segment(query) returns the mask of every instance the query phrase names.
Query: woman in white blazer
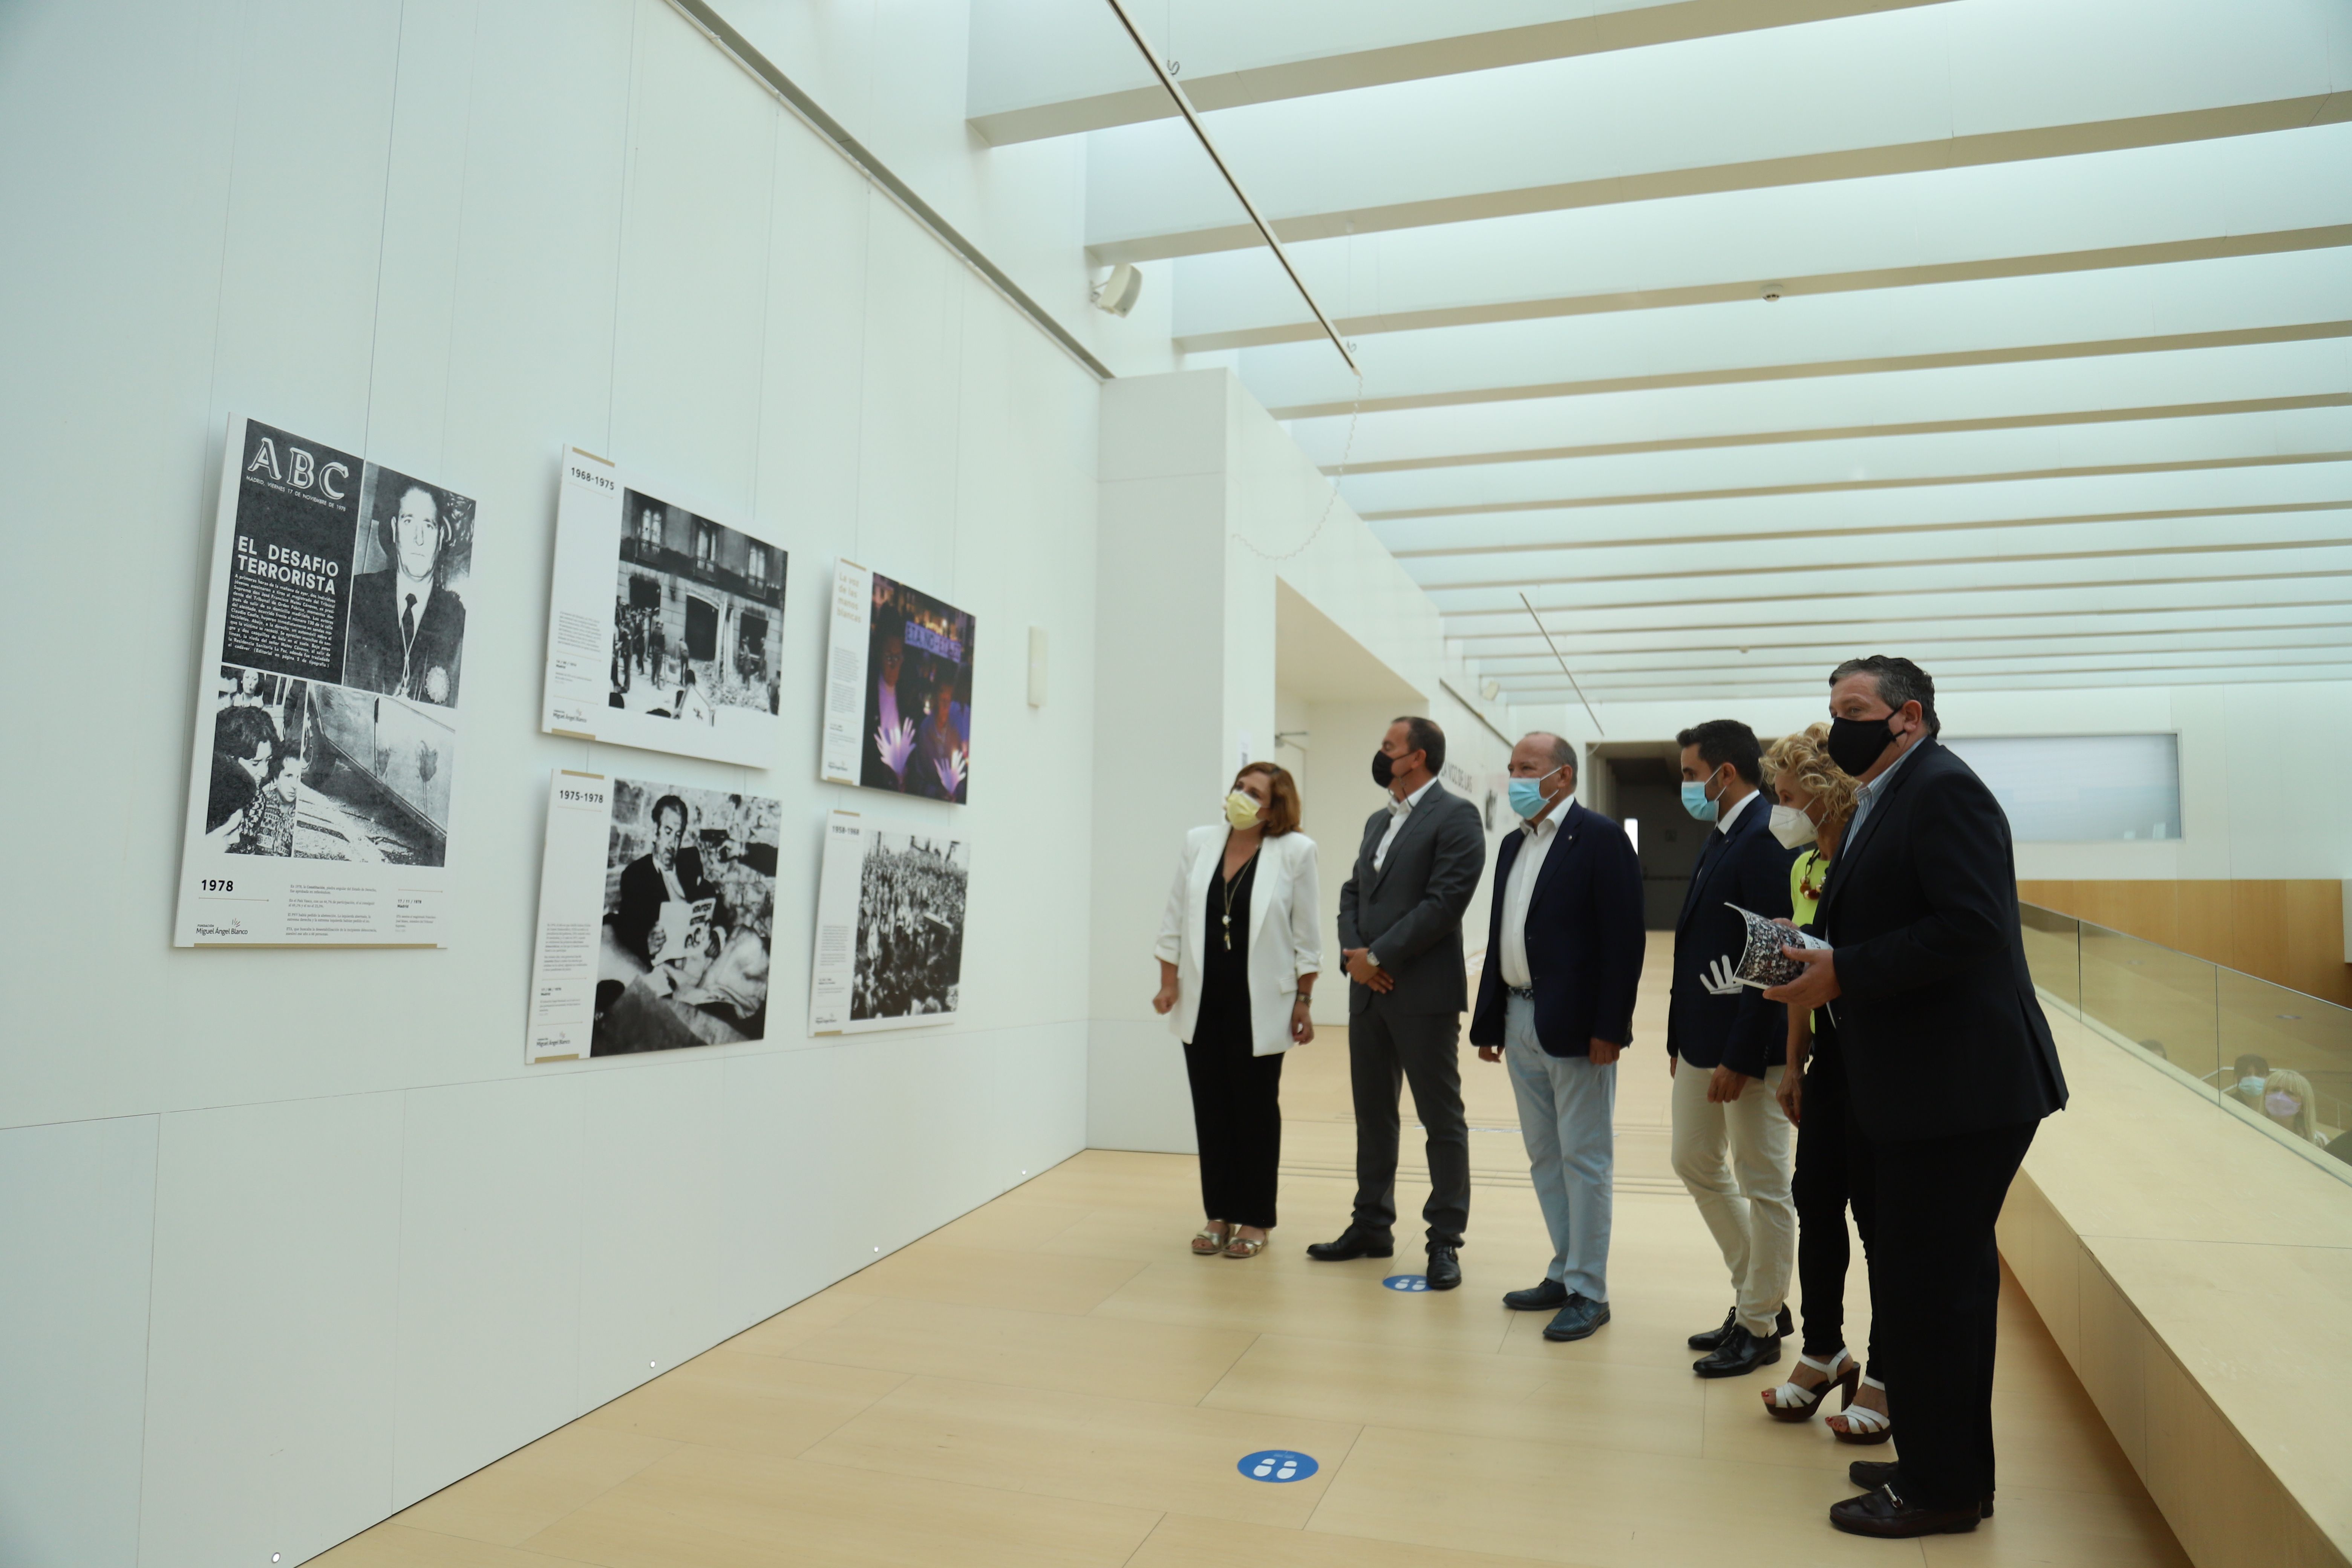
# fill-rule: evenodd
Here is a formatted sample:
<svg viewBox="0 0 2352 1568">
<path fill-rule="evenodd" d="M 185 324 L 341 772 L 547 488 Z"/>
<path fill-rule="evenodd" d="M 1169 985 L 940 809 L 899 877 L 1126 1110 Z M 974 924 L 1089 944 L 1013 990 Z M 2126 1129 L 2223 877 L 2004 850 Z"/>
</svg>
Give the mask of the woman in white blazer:
<svg viewBox="0 0 2352 1568">
<path fill-rule="evenodd" d="M 1154 1004 L 1184 1045 L 1198 1139 L 1205 1227 L 1192 1239 L 1194 1254 L 1245 1258 L 1258 1255 L 1274 1223 L 1281 1128 L 1278 1087 L 1284 1051 L 1314 1037 L 1308 1004 L 1320 963 L 1317 846 L 1297 829 L 1301 809 L 1297 784 L 1288 771 L 1270 763 L 1251 763 L 1241 770 L 1225 802 L 1226 825 L 1196 828 L 1188 835 L 1156 945 L 1162 982 Z"/>
</svg>

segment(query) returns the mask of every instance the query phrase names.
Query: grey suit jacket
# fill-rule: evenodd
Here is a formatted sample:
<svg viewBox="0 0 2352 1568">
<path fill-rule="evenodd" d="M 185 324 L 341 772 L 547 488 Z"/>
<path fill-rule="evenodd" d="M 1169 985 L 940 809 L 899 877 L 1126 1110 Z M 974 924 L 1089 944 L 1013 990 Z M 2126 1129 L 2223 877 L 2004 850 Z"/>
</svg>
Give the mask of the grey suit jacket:
<svg viewBox="0 0 2352 1568">
<path fill-rule="evenodd" d="M 1376 870 L 1372 858 L 1391 820 L 1385 808 L 1368 818 L 1352 874 L 1340 890 L 1338 929 L 1341 950 L 1367 948 L 1396 981 L 1393 989 L 1377 998 L 1382 1008 L 1407 1014 L 1459 1014 L 1468 1006 L 1462 922 L 1485 868 L 1486 845 L 1480 813 L 1471 803 L 1449 793 L 1441 782 L 1431 788 L 1407 817 L 1382 864 Z M 1374 1004 L 1375 993 L 1350 981 L 1350 1014 L 1363 1012 Z"/>
</svg>

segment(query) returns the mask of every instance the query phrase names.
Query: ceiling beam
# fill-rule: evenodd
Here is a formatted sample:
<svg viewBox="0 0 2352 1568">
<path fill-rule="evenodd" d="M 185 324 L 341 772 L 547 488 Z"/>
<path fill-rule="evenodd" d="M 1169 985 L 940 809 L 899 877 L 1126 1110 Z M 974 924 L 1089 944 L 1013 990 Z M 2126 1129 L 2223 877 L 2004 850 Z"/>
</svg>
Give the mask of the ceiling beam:
<svg viewBox="0 0 2352 1568">
<path fill-rule="evenodd" d="M 2129 521 L 2158 521 L 2218 517 L 2244 517 L 2352 510 L 2352 497 L 2301 501 L 2129 510 L 2077 514 L 1801 529 L 1773 527 L 1760 531 L 1644 534 L 1633 536 L 1444 546 L 1408 549 L 1390 548 L 1393 559 L 1452 559 L 1496 554 L 1531 554 L 1630 548 L 1680 548 L 1752 544 L 1765 539 L 1782 541 L 1825 539 L 1849 542 L 1870 539 L 1970 531 L 2076 526 Z"/>
<path fill-rule="evenodd" d="M 1554 59 L 1618 51 L 1941 3 L 1937 0 L 1668 0 L 1542 23 L 1474 32 L 1437 32 L 1398 43 L 1269 58 L 1254 40 L 1270 32 L 1263 16 L 1232 39 L 1201 37 L 1201 23 L 1188 17 L 1183 45 L 1192 68 L 1181 79 L 1197 109 L 1213 110 Z M 1163 97 L 1114 68 L 1087 72 L 1053 96 L 1030 100 L 1019 82 L 973 81 L 971 128 L 992 145 L 1000 146 L 1169 118 L 1175 112 Z M 1017 27 L 1026 7 L 1032 26 L 1084 25 L 1033 0 L 997 10 Z M 988 40 L 974 54 L 1029 64 L 1037 51 L 1011 37 Z M 1423 15 L 1441 30 L 1475 14 L 1464 8 L 1427 7 Z M 1336 26 L 1323 36 L 1344 36 L 1348 11 L 1334 6 Z"/>
<path fill-rule="evenodd" d="M 2062 252 L 1873 268 L 1773 279 L 1782 299 L 2151 266 L 2352 246 L 2352 225 L 2326 225 L 2310 227 L 2207 237 Z M 1759 279 L 1743 278 L 1706 283 L 1542 298 L 1467 302 L 1444 307 L 1339 317 L 1335 323 L 1341 334 L 1355 336 L 1631 310 L 1647 310 L 1758 300 Z M 1321 324 L 1309 321 L 1179 335 L 1174 341 L 1180 352 L 1195 353 L 1318 340 L 1324 334 Z"/>
<path fill-rule="evenodd" d="M 2352 460 L 2352 449 L 2300 453 L 2274 453 L 2105 465 L 2087 465 L 2011 471 L 1878 478 L 1574 498 L 1513 500 L 1358 511 L 1365 521 L 1504 513 L 1639 504 L 1910 489 L 1941 486 L 2270 467 Z"/>
<path fill-rule="evenodd" d="M 1699 370 L 1412 394 L 1353 401 L 1301 404 L 1268 408 L 1269 415 L 1279 420 L 1331 418 L 1429 408 L 1706 386 L 1740 384 L 2178 352 L 2352 337 L 2352 321 L 2336 320 L 2271 326 L 2054 343 L 2022 343 L 1996 348 L 1744 366 L 1729 365 Z"/>
<path fill-rule="evenodd" d="M 1538 605 L 1538 615 L 1664 610 L 1685 613 L 1700 625 L 1715 611 L 1744 616 L 1764 604 L 1821 604 L 1942 595 L 1954 596 L 2004 593 L 2021 596 L 2140 588 L 2210 590 L 2215 584 L 2352 580 L 2352 568 L 2250 573 L 2179 574 L 2129 578 L 2085 578 L 2058 582 L 1970 584 L 1923 583 L 1896 586 L 1868 586 L 1842 591 L 1772 594 L 1753 591 L 1702 597 L 1681 595 L 1667 598 Z M 1466 635 L 1454 628 L 1463 621 L 1507 616 L 1524 619 L 1527 611 L 1518 605 L 1442 609 L 1450 639 Z M 1993 609 L 1988 615 L 2014 615 L 2021 612 L 2013 609 Z M 2063 614 L 2088 613 L 2069 607 Z"/>
<path fill-rule="evenodd" d="M 1895 437 L 2282 412 L 2352 405 L 2352 393 L 2327 393 L 2220 402 L 2079 410 L 1802 429 L 1737 432 L 1506 451 L 1451 453 L 1325 466 L 1320 472 L 1353 476 L 1677 451 L 1797 444 L 1820 441 Z"/>
<path fill-rule="evenodd" d="M 2106 120 L 1954 135 L 1927 140 L 1559 181 L 1509 189 L 1465 192 L 1400 201 L 1295 210 L 1271 220 L 1283 241 L 1298 242 L 1565 209 L 2005 163 L 2305 129 L 2352 121 L 2352 91 L 2334 91 Z M 1090 237 L 1088 250 L 1102 263 L 1139 262 L 1244 248 L 1262 243 L 1253 225 L 1221 222 L 1198 226 Z M 1104 182 L 1131 177 L 1114 163 L 1098 172 Z M 1478 148 L 1464 148 L 1467 166 L 1478 166 Z M 1244 168 L 1261 161 L 1243 153 Z"/>
</svg>

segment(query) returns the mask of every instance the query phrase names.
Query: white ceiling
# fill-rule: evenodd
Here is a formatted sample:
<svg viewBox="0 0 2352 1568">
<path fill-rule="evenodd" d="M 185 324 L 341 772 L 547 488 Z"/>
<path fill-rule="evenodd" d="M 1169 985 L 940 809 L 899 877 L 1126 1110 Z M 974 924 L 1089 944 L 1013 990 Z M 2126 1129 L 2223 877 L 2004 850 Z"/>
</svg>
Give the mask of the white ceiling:
<svg viewBox="0 0 2352 1568">
<path fill-rule="evenodd" d="M 1060 134 L 1089 138 L 1086 233 L 1097 259 L 1160 261 L 1179 349 L 1229 362 L 1430 593 L 1466 652 L 1517 701 L 1565 699 L 1569 689 L 1518 600 L 1528 595 L 1595 700 L 1811 691 L 1834 659 L 1867 648 L 1910 653 L 1956 689 L 2352 677 L 2352 4 L 2331 0 L 1676 0 L 1657 4 L 1500 0 L 1451 8 L 1412 0 L 1129 0 L 1364 369 L 1360 388 L 1257 240 L 1101 0 L 974 0 L 970 93 L 972 130 L 999 146 Z"/>
</svg>

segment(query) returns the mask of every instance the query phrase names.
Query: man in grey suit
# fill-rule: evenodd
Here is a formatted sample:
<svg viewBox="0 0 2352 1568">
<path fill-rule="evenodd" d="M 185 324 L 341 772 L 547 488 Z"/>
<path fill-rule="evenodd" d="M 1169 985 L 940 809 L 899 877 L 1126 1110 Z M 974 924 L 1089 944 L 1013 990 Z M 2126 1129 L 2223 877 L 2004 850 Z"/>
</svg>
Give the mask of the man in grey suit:
<svg viewBox="0 0 2352 1568">
<path fill-rule="evenodd" d="M 1318 1261 L 1392 1256 L 1401 1079 L 1411 1081 L 1417 1115 L 1423 1126 L 1433 1192 L 1426 1205 L 1429 1289 L 1453 1289 L 1462 1279 L 1456 1253 L 1463 1241 L 1470 1194 L 1468 1152 L 1458 1065 L 1459 1018 L 1468 1005 L 1461 922 L 1481 879 L 1486 851 L 1479 810 L 1437 784 L 1446 742 L 1440 726 L 1423 717 L 1393 721 L 1372 764 L 1373 778 L 1391 792 L 1387 806 L 1369 818 L 1352 875 L 1339 892 L 1339 937 L 1349 985 L 1351 1089 L 1358 1131 L 1358 1190 L 1350 1223 L 1340 1237 L 1307 1249 Z"/>
</svg>

